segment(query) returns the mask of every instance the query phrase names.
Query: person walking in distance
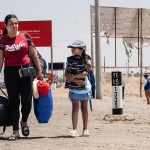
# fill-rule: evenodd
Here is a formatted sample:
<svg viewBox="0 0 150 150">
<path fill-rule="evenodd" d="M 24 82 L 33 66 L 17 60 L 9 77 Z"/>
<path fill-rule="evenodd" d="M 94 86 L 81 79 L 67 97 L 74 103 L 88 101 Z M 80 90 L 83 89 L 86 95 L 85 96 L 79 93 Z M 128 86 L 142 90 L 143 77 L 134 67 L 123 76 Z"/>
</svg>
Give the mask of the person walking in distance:
<svg viewBox="0 0 150 150">
<path fill-rule="evenodd" d="M 144 81 L 143 82 L 145 94 L 147 101 L 148 106 L 150 103 L 150 78 L 148 78 L 148 74 L 144 74 Z"/>
</svg>

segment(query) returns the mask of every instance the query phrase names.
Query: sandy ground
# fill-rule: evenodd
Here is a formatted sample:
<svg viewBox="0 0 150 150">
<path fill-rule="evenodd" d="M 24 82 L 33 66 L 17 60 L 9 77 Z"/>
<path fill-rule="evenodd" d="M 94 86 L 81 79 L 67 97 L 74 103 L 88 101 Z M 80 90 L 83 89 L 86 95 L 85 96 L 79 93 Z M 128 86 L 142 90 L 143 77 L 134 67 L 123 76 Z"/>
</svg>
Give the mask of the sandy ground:
<svg viewBox="0 0 150 150">
<path fill-rule="evenodd" d="M 139 98 L 139 78 L 135 77 L 124 77 L 126 84 L 125 96 L 124 103 L 124 114 L 127 114 L 136 120 L 130 121 L 125 120 L 123 121 L 108 121 L 104 120 L 105 115 L 111 115 L 112 111 L 111 88 L 110 74 L 104 74 L 103 77 L 103 100 L 99 100 L 95 99 L 92 100 L 94 112 L 90 112 L 89 108 L 89 129 L 91 133 L 91 137 L 87 137 L 69 138 L 67 135 L 71 128 L 71 104 L 67 96 L 68 90 L 62 88 L 58 88 L 52 91 L 54 99 L 54 108 L 53 115 L 48 124 L 38 124 L 36 119 L 32 110 L 29 120 L 29 124 L 31 132 L 29 138 L 24 138 L 21 134 L 21 139 L 16 141 L 7 141 L 6 139 L 11 133 L 11 127 L 7 128 L 4 138 L 0 138 L 0 150 L 63 150 L 150 150 L 150 105 L 146 104 L 144 93 L 142 98 Z M 78 130 L 80 134 L 82 130 L 82 122 L 81 113 L 79 113 L 79 117 Z"/>
</svg>

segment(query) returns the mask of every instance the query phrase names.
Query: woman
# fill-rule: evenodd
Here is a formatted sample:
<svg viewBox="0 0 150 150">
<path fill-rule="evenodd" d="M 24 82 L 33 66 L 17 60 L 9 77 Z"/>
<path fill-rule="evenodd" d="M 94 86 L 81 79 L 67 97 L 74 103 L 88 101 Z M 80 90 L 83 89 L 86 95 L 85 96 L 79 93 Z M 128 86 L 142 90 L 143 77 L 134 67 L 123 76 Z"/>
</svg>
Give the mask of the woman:
<svg viewBox="0 0 150 150">
<path fill-rule="evenodd" d="M 42 79 L 43 77 L 42 71 L 40 66 L 40 62 L 35 49 L 32 42 L 28 43 L 25 37 L 22 33 L 18 31 L 18 20 L 15 14 L 10 14 L 5 17 L 4 21 L 5 25 L 5 26 L 2 39 L 0 41 L 0 71 L 2 70 L 3 62 L 4 64 L 4 79 L 9 99 L 10 105 L 10 109 L 11 119 L 13 127 L 13 132 L 11 136 L 10 135 L 9 140 L 16 140 L 20 138 L 19 131 L 19 124 L 20 114 L 19 110 L 20 100 L 22 105 L 21 109 L 22 117 L 20 123 L 21 125 L 22 135 L 27 136 L 28 136 L 30 132 L 29 127 L 27 123 L 28 117 L 30 113 L 31 109 L 32 99 L 32 80 L 28 77 L 20 77 L 19 74 L 19 69 L 21 68 L 21 64 L 24 67 L 28 67 L 30 63 L 30 57 L 31 57 L 36 65 L 38 71 L 37 76 L 38 79 Z"/>
<path fill-rule="evenodd" d="M 82 41 L 76 40 L 73 44 L 68 46 L 68 48 L 71 48 L 72 52 L 73 55 L 67 58 L 67 65 L 65 74 L 66 78 L 66 87 L 70 88 L 69 89 L 69 97 L 72 103 L 72 123 L 73 129 L 68 136 L 75 137 L 79 136 L 77 129 L 78 118 L 79 106 L 81 103 L 81 108 L 83 123 L 83 130 L 81 136 L 90 136 L 90 134 L 88 128 L 87 129 L 88 123 L 88 100 L 90 100 L 91 96 L 91 85 L 88 79 L 87 74 L 87 63 L 85 51 L 86 46 L 85 45 Z"/>
</svg>

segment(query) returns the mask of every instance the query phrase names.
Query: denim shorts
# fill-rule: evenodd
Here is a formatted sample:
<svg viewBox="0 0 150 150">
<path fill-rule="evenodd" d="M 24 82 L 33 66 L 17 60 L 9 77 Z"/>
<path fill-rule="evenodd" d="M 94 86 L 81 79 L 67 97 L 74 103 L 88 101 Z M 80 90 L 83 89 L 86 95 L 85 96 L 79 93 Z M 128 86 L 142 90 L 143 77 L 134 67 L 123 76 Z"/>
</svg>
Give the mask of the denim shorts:
<svg viewBox="0 0 150 150">
<path fill-rule="evenodd" d="M 91 93 L 79 94 L 69 91 L 69 97 L 71 101 L 74 100 L 90 100 L 91 98 Z"/>
</svg>

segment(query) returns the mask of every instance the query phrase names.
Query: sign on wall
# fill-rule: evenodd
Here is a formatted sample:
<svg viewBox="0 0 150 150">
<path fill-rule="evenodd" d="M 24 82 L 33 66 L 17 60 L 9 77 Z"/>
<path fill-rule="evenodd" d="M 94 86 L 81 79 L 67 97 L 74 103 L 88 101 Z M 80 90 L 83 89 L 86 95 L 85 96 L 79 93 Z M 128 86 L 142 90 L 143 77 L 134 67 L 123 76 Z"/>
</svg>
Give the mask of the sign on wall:
<svg viewBox="0 0 150 150">
<path fill-rule="evenodd" d="M 28 32 L 32 38 L 34 43 L 36 47 L 50 47 L 52 44 L 52 21 L 19 21 L 19 31 L 24 32 Z M 3 33 L 4 25 L 5 27 L 4 22 L 0 22 L 0 37 L 2 37 Z"/>
</svg>

